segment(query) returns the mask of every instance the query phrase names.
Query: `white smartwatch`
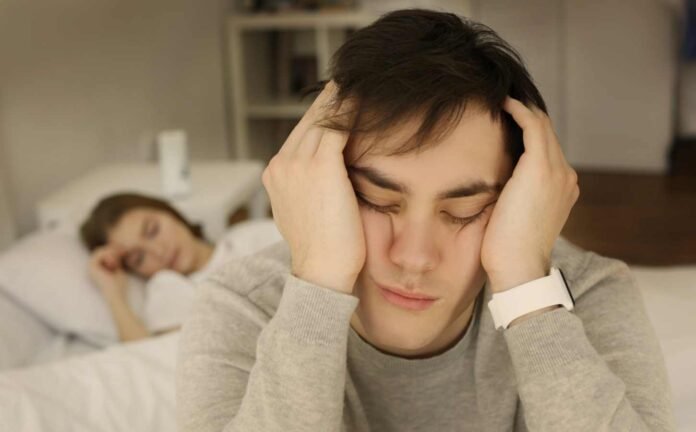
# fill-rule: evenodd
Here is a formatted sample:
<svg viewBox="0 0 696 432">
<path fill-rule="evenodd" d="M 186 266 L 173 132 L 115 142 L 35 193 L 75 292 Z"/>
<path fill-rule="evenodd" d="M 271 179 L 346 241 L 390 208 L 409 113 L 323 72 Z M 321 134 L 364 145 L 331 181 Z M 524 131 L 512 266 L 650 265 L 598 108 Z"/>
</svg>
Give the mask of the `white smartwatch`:
<svg viewBox="0 0 696 432">
<path fill-rule="evenodd" d="M 552 267 L 549 275 L 523 284 L 500 293 L 494 293 L 488 304 L 496 329 L 506 329 L 513 320 L 528 313 L 555 305 L 561 305 L 571 312 L 574 308 L 575 302 L 564 276 L 560 269 Z"/>
</svg>

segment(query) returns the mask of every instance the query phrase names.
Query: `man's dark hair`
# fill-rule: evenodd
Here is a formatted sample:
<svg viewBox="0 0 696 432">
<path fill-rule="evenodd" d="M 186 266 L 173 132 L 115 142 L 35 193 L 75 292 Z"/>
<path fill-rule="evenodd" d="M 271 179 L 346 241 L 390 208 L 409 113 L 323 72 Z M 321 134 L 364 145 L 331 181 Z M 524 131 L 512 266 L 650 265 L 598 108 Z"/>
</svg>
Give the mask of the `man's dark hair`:
<svg viewBox="0 0 696 432">
<path fill-rule="evenodd" d="M 381 135 L 410 118 L 421 118 L 420 128 L 399 148 L 388 151 L 389 155 L 404 154 L 424 147 L 427 140 L 435 142 L 445 137 L 458 122 L 470 103 L 491 114 L 493 121 L 501 121 L 507 150 L 515 165 L 524 150 L 521 129 L 507 112 L 503 111 L 502 105 L 508 95 L 519 100 L 527 106 L 535 106 L 547 113 L 545 103 L 524 65 L 520 55 L 494 31 L 487 26 L 453 14 L 420 9 L 406 9 L 388 13 L 370 25 L 352 34 L 333 56 L 329 75 L 338 87 L 333 113 L 320 123 L 324 126 L 349 133 L 349 142 L 357 138 L 371 134 Z M 318 85 L 315 90 L 323 88 L 324 82 Z"/>
</svg>

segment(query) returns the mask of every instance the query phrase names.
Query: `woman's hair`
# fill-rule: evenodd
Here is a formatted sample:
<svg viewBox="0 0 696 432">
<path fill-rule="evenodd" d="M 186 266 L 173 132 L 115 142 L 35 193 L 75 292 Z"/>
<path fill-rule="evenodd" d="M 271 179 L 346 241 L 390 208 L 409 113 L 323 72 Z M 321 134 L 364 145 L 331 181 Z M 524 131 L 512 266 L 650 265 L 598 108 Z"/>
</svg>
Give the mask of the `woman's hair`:
<svg viewBox="0 0 696 432">
<path fill-rule="evenodd" d="M 190 223 L 175 209 L 163 200 L 134 193 L 121 193 L 104 198 L 94 208 L 89 216 L 81 225 L 80 234 L 83 242 L 90 251 L 108 243 L 108 233 L 120 220 L 123 215 L 132 209 L 145 208 L 159 210 L 168 213 L 185 225 L 195 237 L 203 239 L 204 235 L 200 225 Z"/>
<path fill-rule="evenodd" d="M 469 103 L 489 114 L 494 121 L 502 121 L 506 150 L 516 164 L 524 149 L 521 129 L 510 115 L 501 108 L 508 95 L 529 106 L 533 105 L 547 113 L 546 105 L 517 52 L 494 31 L 485 25 L 448 13 L 419 9 L 406 9 L 388 13 L 370 25 L 353 33 L 331 59 L 330 77 L 337 85 L 337 94 L 330 106 L 334 108 L 328 116 L 319 123 L 323 126 L 349 134 L 349 144 L 361 135 L 376 134 L 375 144 L 394 127 L 413 117 L 422 120 L 419 129 L 398 148 L 387 151 L 388 155 L 404 154 L 437 142 L 444 137 L 458 123 Z M 307 89 L 307 94 L 320 90 L 325 86 L 325 81 Z"/>
</svg>

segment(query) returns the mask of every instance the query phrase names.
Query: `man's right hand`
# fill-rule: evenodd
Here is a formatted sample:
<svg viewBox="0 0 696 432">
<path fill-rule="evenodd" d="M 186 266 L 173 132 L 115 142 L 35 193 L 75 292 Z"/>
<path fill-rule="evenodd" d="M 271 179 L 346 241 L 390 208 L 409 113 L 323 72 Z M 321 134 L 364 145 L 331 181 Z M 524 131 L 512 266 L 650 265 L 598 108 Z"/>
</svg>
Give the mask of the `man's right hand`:
<svg viewBox="0 0 696 432">
<path fill-rule="evenodd" d="M 289 245 L 292 259 L 291 271 L 296 277 L 324 287 L 347 293 L 352 293 L 354 283 L 365 262 L 366 252 L 364 234 L 356 196 L 346 170 L 343 154 L 348 135 L 316 125 L 326 114 L 326 105 L 334 96 L 337 87 L 330 81 L 290 134 L 280 150 L 271 160 L 262 175 L 263 184 L 268 193 L 275 221 L 280 232 Z"/>
</svg>

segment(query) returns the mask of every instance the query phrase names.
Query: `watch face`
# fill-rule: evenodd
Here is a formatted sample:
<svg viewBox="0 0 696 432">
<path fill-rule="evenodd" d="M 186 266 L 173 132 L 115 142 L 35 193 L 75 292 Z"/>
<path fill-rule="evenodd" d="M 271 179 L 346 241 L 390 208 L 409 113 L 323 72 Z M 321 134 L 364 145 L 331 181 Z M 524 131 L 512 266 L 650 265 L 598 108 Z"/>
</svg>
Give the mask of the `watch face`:
<svg viewBox="0 0 696 432">
<path fill-rule="evenodd" d="M 566 279 L 561 269 L 559 267 L 558 270 L 562 278 L 567 291 L 571 299 L 573 306 L 575 306 L 575 301 Z"/>
</svg>

